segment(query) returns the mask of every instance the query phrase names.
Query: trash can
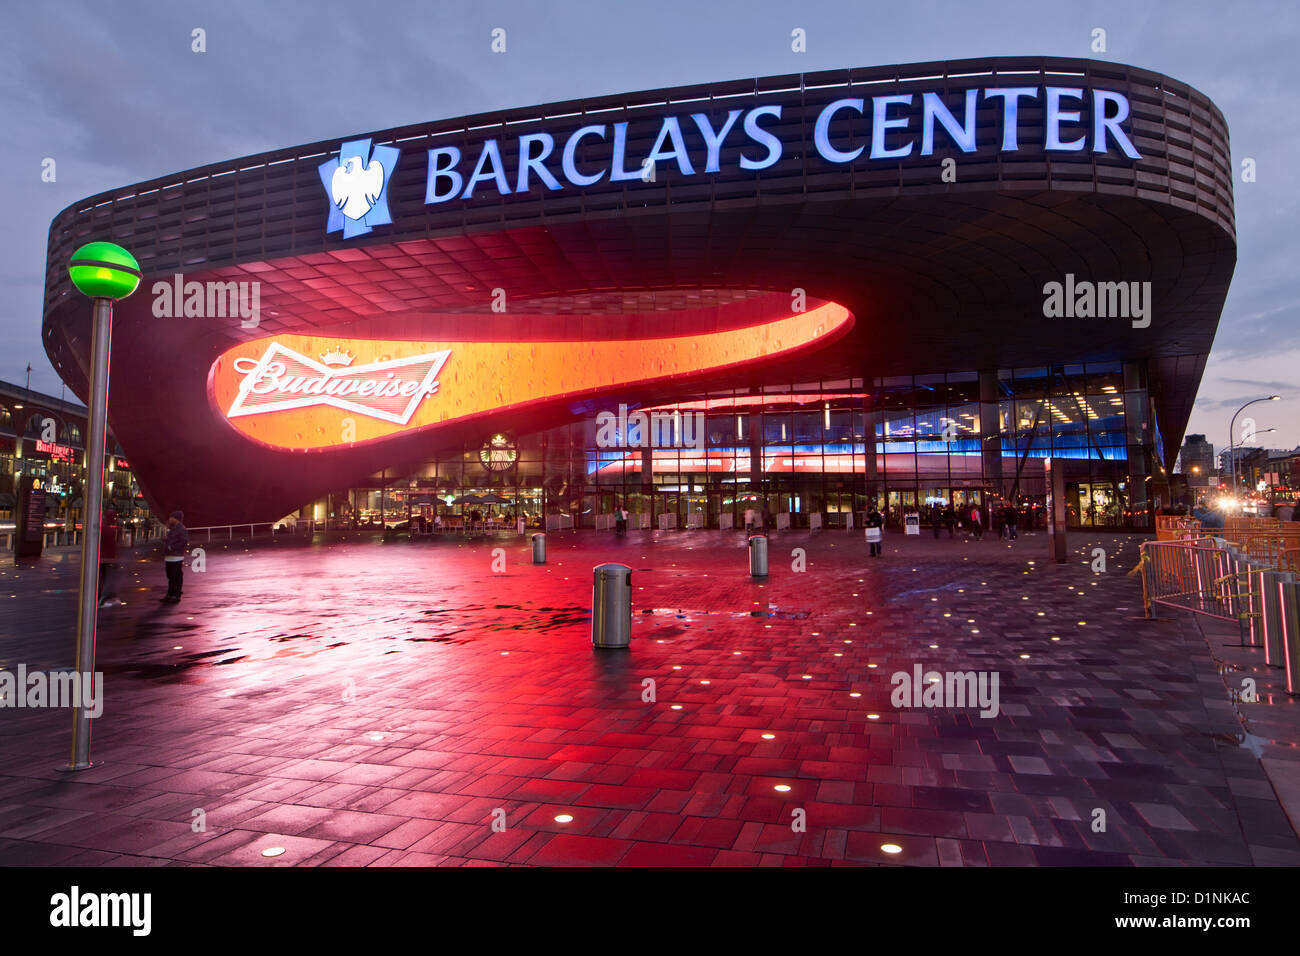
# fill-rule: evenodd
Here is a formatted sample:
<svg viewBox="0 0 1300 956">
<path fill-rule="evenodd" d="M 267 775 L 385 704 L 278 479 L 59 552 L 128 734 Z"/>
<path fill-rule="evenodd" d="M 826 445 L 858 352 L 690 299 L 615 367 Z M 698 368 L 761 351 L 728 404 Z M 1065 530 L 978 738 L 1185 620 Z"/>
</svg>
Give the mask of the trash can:
<svg viewBox="0 0 1300 956">
<path fill-rule="evenodd" d="M 610 562 L 593 568 L 592 627 L 592 645 L 601 648 L 627 648 L 630 642 L 631 608 L 630 567 Z"/>
<path fill-rule="evenodd" d="M 532 535 L 532 563 L 535 565 L 546 563 L 546 534 L 539 532 Z"/>
<path fill-rule="evenodd" d="M 768 540 L 766 535 L 760 534 L 755 534 L 748 537 L 750 573 L 752 577 L 768 577 Z"/>
</svg>

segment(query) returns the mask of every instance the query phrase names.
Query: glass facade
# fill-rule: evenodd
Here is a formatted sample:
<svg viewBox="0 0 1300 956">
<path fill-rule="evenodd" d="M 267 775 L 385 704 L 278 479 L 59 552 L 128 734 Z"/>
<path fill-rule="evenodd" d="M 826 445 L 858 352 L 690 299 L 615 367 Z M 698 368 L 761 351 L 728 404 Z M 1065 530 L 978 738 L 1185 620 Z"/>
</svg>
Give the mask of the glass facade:
<svg viewBox="0 0 1300 956">
<path fill-rule="evenodd" d="M 340 491 L 304 509 L 305 518 L 397 524 L 419 514 L 455 517 L 478 509 L 481 517 L 526 518 L 538 527 L 548 514 L 587 528 L 622 506 L 654 528 L 662 515 L 673 515 L 676 526 L 719 527 L 724 514 L 740 527 L 747 507 L 788 514 L 793 527 L 807 527 L 812 513 L 821 513 L 826 526 L 842 526 L 875 503 L 895 528 L 914 509 L 928 525 L 934 505 L 979 505 L 995 514 L 1014 504 L 1025 528 L 1041 519 L 1045 491 L 1043 461 L 1051 457 L 1067 474 L 1067 515 L 1072 526 L 1150 528 L 1155 505 L 1149 486 L 1161 472 L 1159 443 L 1142 363 L 1108 363 L 813 382 L 693 394 L 672 405 L 627 409 L 615 397 L 597 404 L 605 414 L 541 433 L 485 438 L 482 446 L 433 456 L 412 474 L 377 473 L 368 484 Z M 449 503 L 465 494 L 497 494 L 509 504 L 459 506 Z"/>
</svg>

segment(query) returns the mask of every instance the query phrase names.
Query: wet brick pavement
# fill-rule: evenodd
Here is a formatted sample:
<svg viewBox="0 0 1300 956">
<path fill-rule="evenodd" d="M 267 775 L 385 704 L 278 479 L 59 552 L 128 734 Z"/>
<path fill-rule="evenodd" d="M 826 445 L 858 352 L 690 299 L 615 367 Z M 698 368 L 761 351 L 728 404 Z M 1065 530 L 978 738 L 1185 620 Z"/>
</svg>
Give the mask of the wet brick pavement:
<svg viewBox="0 0 1300 956">
<path fill-rule="evenodd" d="M 1049 564 L 1041 534 L 1008 543 L 888 536 L 883 559 L 871 559 L 857 533 L 774 533 L 770 580 L 750 580 L 743 535 L 706 532 L 552 534 L 548 566 L 531 566 L 524 539 L 389 541 L 366 538 L 210 546 L 204 573 L 187 572 L 183 603 L 159 606 L 164 574 L 156 558 L 127 565 L 126 606 L 101 612 L 97 667 L 105 673 L 106 709 L 94 726 L 93 757 L 104 765 L 73 775 L 60 772 L 71 738 L 69 710 L 0 709 L 0 863 L 38 865 L 938 865 L 942 866 L 1300 864 L 1300 845 L 1258 756 L 1294 770 L 1295 705 L 1264 672 L 1260 704 L 1234 704 L 1224 683 L 1262 665 L 1256 651 L 1221 648 L 1233 636 L 1171 612 L 1146 622 L 1133 568 L 1141 536 L 1072 533 L 1070 564 Z M 76 558 L 60 554 L 0 575 L 0 659 L 47 670 L 72 665 Z M 972 709 L 895 709 L 889 675 L 920 663 L 925 670 L 998 672 L 1001 713 L 987 720 Z M 630 651 L 595 651 L 590 644 L 591 567 L 609 559 L 633 567 L 634 621 Z M 1092 548 L 1106 548 L 1107 572 L 1092 572 Z M 807 572 L 791 570 L 791 548 L 806 549 Z M 492 572 L 493 547 L 505 548 L 505 572 Z M 655 681 L 655 701 L 643 701 L 644 679 Z"/>
</svg>

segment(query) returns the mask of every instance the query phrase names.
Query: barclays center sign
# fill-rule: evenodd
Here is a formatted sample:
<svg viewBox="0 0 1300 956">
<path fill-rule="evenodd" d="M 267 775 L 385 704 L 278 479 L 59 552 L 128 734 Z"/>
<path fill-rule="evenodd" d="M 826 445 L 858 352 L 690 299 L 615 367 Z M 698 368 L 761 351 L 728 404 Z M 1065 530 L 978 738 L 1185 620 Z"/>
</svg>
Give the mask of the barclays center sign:
<svg viewBox="0 0 1300 956">
<path fill-rule="evenodd" d="M 549 192 L 576 191 L 604 182 L 652 181 L 654 169 L 671 163 L 684 178 L 724 171 L 723 149 L 728 148 L 726 165 L 756 173 L 776 165 L 790 145 L 779 134 L 782 104 L 762 103 L 747 109 L 672 114 L 643 121 L 650 129 L 631 129 L 631 121 L 589 124 L 562 131 L 534 131 L 507 138 L 488 138 L 468 152 L 453 144 L 430 148 L 422 159 L 427 169 L 426 206 L 507 196 L 543 189 Z M 950 149 L 961 154 L 1015 153 L 1032 142 L 1048 154 L 1088 153 L 1142 159 L 1126 130 L 1131 108 L 1126 95 L 1106 89 L 1059 86 L 1010 86 L 967 89 L 959 93 L 898 93 L 836 99 L 821 108 L 811 129 L 811 152 L 830 167 L 893 162 Z M 388 183 L 402 152 L 361 140 L 343 144 L 339 156 L 320 166 L 321 179 L 331 203 L 329 231 L 342 230 L 346 239 L 369 232 L 372 226 L 392 222 L 386 199 Z M 1021 115 L 1025 108 L 1042 108 L 1042 124 L 1022 130 Z M 629 155 L 629 139 L 648 138 L 653 130 L 655 139 L 645 155 Z M 982 104 L 994 108 L 998 122 L 977 126 L 977 111 Z M 594 159 L 583 152 L 599 144 L 609 144 L 608 159 Z"/>
</svg>

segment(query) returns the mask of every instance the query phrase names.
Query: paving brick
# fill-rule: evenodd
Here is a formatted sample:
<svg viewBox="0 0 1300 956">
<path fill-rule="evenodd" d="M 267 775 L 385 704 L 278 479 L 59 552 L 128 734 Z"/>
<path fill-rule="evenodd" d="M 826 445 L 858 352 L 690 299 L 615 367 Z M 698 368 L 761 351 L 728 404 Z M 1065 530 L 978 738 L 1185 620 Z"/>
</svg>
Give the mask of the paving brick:
<svg viewBox="0 0 1300 956">
<path fill-rule="evenodd" d="M 1258 654 L 1181 615 L 1138 618 L 1139 582 L 1121 575 L 1092 575 L 1084 552 L 1099 544 L 1122 564 L 1134 560 L 1139 535 L 1070 533 L 1081 560 L 1049 564 L 1036 537 L 988 548 L 958 541 L 898 540 L 881 561 L 867 561 L 856 536 L 789 534 L 808 553 L 810 572 L 753 585 L 744 570 L 742 538 L 718 533 L 632 534 L 623 539 L 583 532 L 554 540 L 555 561 L 543 574 L 521 562 L 507 605 L 486 556 L 491 546 L 520 547 L 514 539 L 388 543 L 361 538 L 316 549 L 231 548 L 217 573 L 195 582 L 181 617 L 133 603 L 102 616 L 98 663 L 121 704 L 96 727 L 95 748 L 105 765 L 70 778 L 52 769 L 66 748 L 66 724 L 51 713 L 8 711 L 0 746 L 0 864 L 205 865 L 1053 866 L 1194 864 L 1291 866 L 1300 855 L 1292 820 L 1300 813 L 1300 775 L 1284 746 L 1300 726 L 1287 707 L 1263 703 L 1248 712 L 1270 754 L 1264 763 L 1244 742 L 1213 653 L 1258 676 L 1265 700 L 1286 700 L 1277 675 L 1256 667 Z M 51 556 L 36 577 L 21 569 L 0 579 L 0 631 L 23 635 L 5 652 L 10 659 L 55 660 L 75 623 L 75 559 Z M 563 571 L 622 556 L 638 570 L 631 658 L 595 657 L 588 638 L 589 577 Z M 973 708 L 893 708 L 890 677 L 917 664 L 935 671 L 998 671 L 1002 714 L 986 720 Z M 295 614 L 292 636 L 267 623 L 229 632 L 232 608 Z M 53 586 L 42 627 L 4 630 L 25 599 Z M 456 597 L 409 586 L 413 558 Z M 338 707 L 340 675 L 358 674 L 356 699 Z M 208 832 L 191 832 L 192 809 L 205 809 Z M 656 702 L 640 700 L 643 677 L 657 680 Z M 374 637 L 375 602 L 385 608 L 384 640 Z M 1094 808 L 1107 810 L 1107 832 L 1090 829 Z M 259 851 L 274 840 L 289 852 L 269 861 Z M 807 833 L 790 830 L 794 808 L 806 812 Z M 507 830 L 492 831 L 495 810 L 505 810 Z M 311 580 L 310 603 L 294 589 Z"/>
</svg>

